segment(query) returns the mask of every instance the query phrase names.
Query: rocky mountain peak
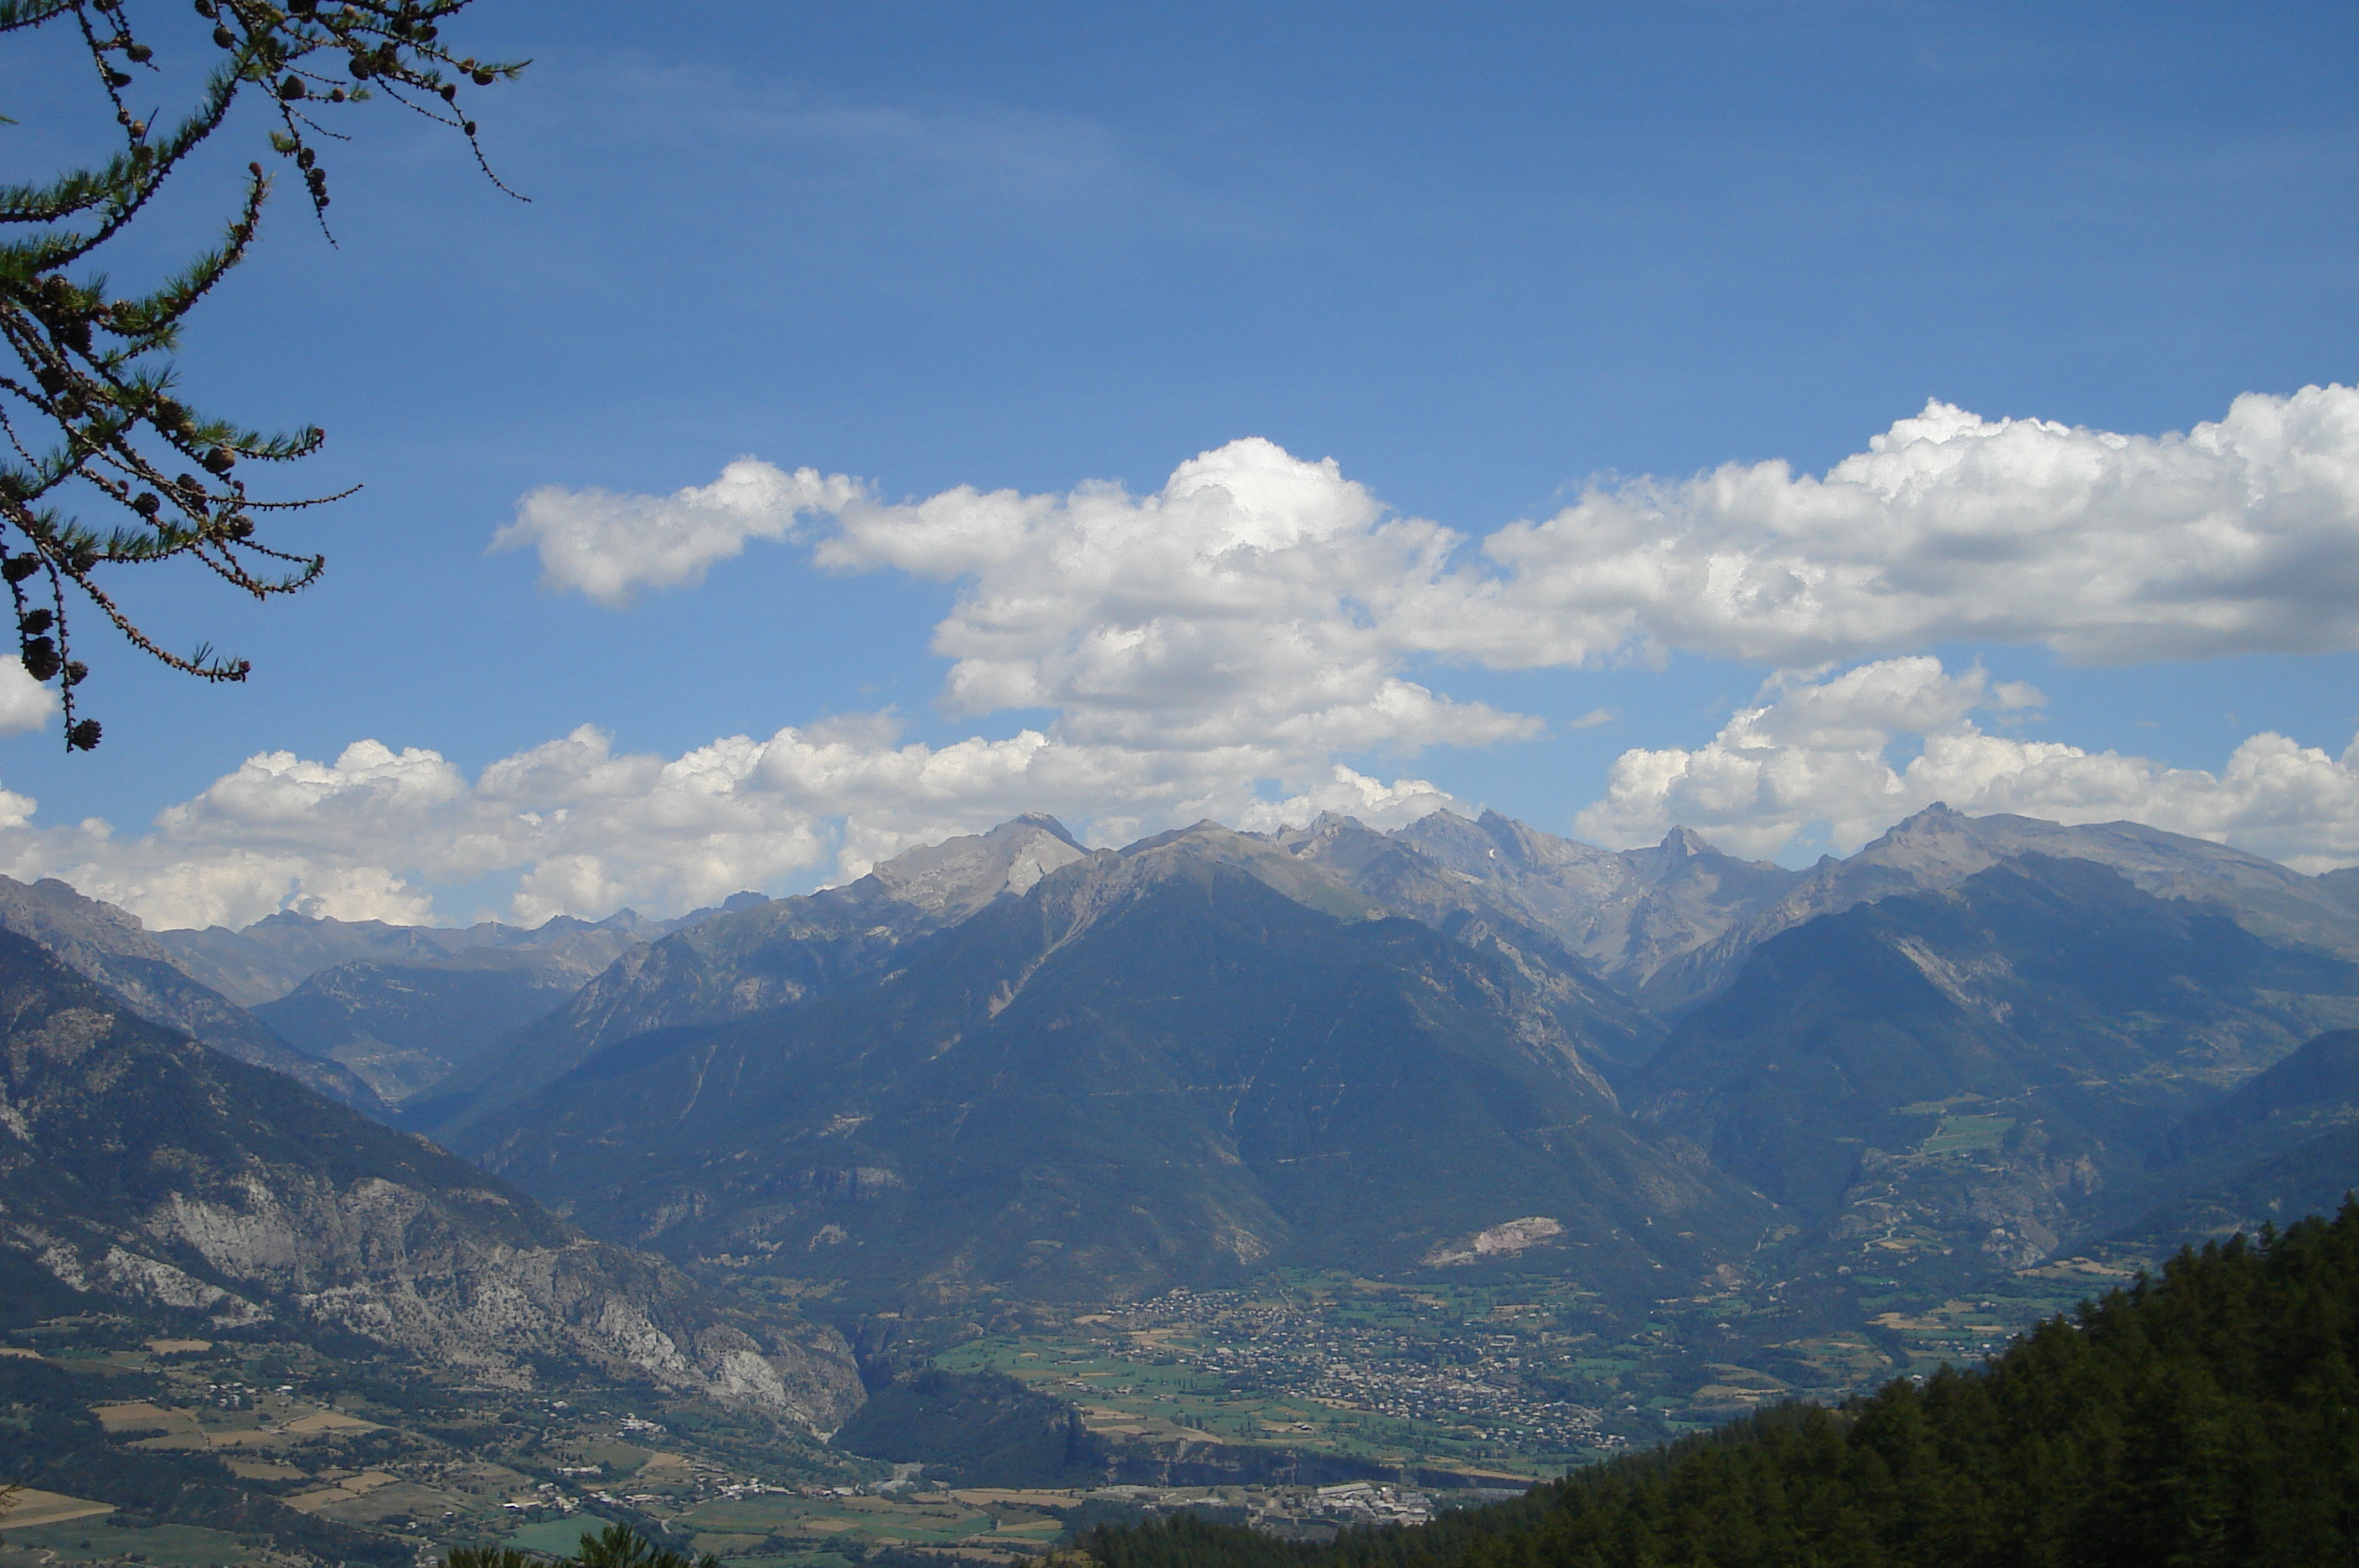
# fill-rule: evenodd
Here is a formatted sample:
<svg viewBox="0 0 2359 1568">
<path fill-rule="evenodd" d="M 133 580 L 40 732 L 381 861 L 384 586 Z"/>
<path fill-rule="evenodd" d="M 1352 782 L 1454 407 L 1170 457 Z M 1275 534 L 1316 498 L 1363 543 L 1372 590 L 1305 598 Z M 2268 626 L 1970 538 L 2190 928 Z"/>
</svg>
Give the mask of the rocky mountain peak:
<svg viewBox="0 0 2359 1568">
<path fill-rule="evenodd" d="M 1054 818 L 1029 812 L 978 835 L 967 835 L 912 849 L 874 867 L 868 876 L 891 898 L 945 920 L 964 919 L 1004 893 L 1022 894 L 1049 873 L 1086 855 Z"/>
<path fill-rule="evenodd" d="M 1120 851 L 1092 857 L 1092 864 L 1073 874 L 1093 885 L 1099 897 L 1133 893 L 1148 886 L 1180 877 L 1198 878 L 1223 870 L 1243 873 L 1297 903 L 1344 920 L 1375 919 L 1387 912 L 1385 906 L 1274 842 L 1206 819 L 1184 829 L 1147 838 Z M 1338 819 L 1329 829 L 1335 834 L 1368 832 L 1352 819 Z"/>
<path fill-rule="evenodd" d="M 1323 810 L 1308 822 L 1299 826 L 1286 825 L 1262 837 L 1299 855 L 1310 846 L 1332 842 L 1341 835 L 1354 833 L 1373 833 L 1356 819 L 1332 810 Z"/>
<path fill-rule="evenodd" d="M 1938 801 L 1903 820 L 1859 851 L 1854 859 L 1894 866 L 1917 864 L 1953 866 L 1969 875 L 1994 863 L 1996 857 L 1985 842 L 1989 835 L 1977 833 L 1977 822 Z"/>
<path fill-rule="evenodd" d="M 1542 832 L 1487 808 L 1473 824 L 1497 852 L 1495 858 L 1535 868 L 1600 866 L 1611 857 L 1611 853 L 1581 842 Z"/>
<path fill-rule="evenodd" d="M 1272 840 L 1201 822 L 1066 864 L 1027 892 L 894 953 L 884 972 L 815 1006 L 784 1006 L 619 1046 L 466 1130 L 462 1144 L 602 1230 L 645 1239 L 683 1257 L 832 1248 L 827 1265 L 865 1291 L 945 1290 L 1010 1279 L 1096 1299 L 1275 1261 L 1366 1259 L 1408 1268 L 1439 1243 L 1538 1214 L 1551 1216 L 1585 1268 L 1654 1276 L 1647 1247 L 1750 1245 L 1757 1204 L 1622 1123 L 1582 1045 L 1502 939 L 1527 940 L 1520 928 L 1463 941 L 1403 918 Z M 1682 1219 L 1642 1237 L 1651 1215 Z"/>
<path fill-rule="evenodd" d="M 1074 838 L 1058 818 L 1047 813 L 1027 811 L 993 832 L 996 833 L 1023 826 L 1037 828 L 1050 834 L 1076 850 L 1082 850 L 1083 846 Z"/>
<path fill-rule="evenodd" d="M 407 1109 L 419 1126 L 444 1136 L 552 1081 L 605 1045 L 653 1029 L 716 1022 L 870 983 L 906 943 L 964 921 L 1006 898 L 1021 897 L 1054 873 L 1089 857 L 1055 818 L 1028 812 L 988 831 L 907 850 L 844 886 L 726 910 L 623 952 L 560 1007 L 507 1037 Z"/>
<path fill-rule="evenodd" d="M 2245 929 L 2274 940 L 2288 939 L 2359 957 L 2359 919 L 2330 889 L 2274 862 L 2239 850 L 2127 822 L 2074 825 L 2003 812 L 1973 818 L 1938 802 L 1907 818 L 1844 860 L 1823 859 L 1791 885 L 1790 888 L 1651 980 L 1646 996 L 1650 1005 L 1669 1011 L 1699 1000 L 1733 978 L 1743 957 L 1769 938 L 1813 918 L 1898 894 L 1944 890 L 2001 864 L 2031 855 L 2098 863 L 2147 894 L 2213 904 Z"/>
<path fill-rule="evenodd" d="M 1327 810 L 1301 828 L 1285 828 L 1266 836 L 1269 842 L 1300 858 L 1321 866 L 1332 874 L 1369 892 L 1362 878 L 1373 866 L 1388 859 L 1408 856 L 1424 865 L 1431 864 L 1427 857 L 1348 815 Z"/>
</svg>

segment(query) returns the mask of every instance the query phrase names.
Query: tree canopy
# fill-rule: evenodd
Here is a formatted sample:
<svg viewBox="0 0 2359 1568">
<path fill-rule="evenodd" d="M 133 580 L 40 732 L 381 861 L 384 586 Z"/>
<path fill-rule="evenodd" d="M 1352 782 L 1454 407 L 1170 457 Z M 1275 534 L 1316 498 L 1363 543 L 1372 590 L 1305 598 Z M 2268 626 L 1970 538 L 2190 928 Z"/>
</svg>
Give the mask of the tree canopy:
<svg viewBox="0 0 2359 1568">
<path fill-rule="evenodd" d="M 141 629 L 111 588 L 117 569 L 190 557 L 238 590 L 261 599 L 299 591 L 320 575 L 322 558 L 278 549 L 261 530 L 258 515 L 315 506 L 337 495 L 276 497 L 250 492 L 242 463 L 290 463 L 319 451 L 325 435 L 316 427 L 269 434 L 199 408 L 181 393 L 174 353 L 183 321 L 251 249 L 275 177 L 252 161 L 219 239 L 146 291 L 114 292 L 96 266 L 199 147 L 225 129 L 241 97 L 266 102 L 268 151 L 296 173 L 324 235 L 331 196 L 324 150 L 348 136 L 333 127 L 353 104 L 386 100 L 446 126 L 465 141 L 490 179 L 462 95 L 516 75 L 524 62 L 486 61 L 456 53 L 442 28 L 473 0 L 193 0 L 217 57 L 185 114 L 170 125 L 135 105 L 143 82 L 164 82 L 147 5 L 136 30 L 131 0 L 0 0 L 0 36 L 66 29 L 78 42 L 114 121 L 114 150 L 101 162 L 66 169 L 43 183 L 0 186 L 0 326 L 15 361 L 0 366 L 0 572 L 11 596 L 23 666 L 35 681 L 59 683 L 68 750 L 94 748 L 102 732 L 78 699 L 89 669 L 75 654 L 76 615 L 88 606 L 141 650 L 171 668 L 210 682 L 245 680 L 250 665 L 201 646 L 185 653 L 168 650 Z"/>
<path fill-rule="evenodd" d="M 701 1557 L 657 1545 L 626 1525 L 615 1524 L 597 1532 L 584 1531 L 573 1557 L 560 1560 L 559 1568 L 722 1568 L 719 1560 L 709 1552 Z M 448 1554 L 447 1568 L 551 1568 L 549 1559 L 508 1547 L 455 1549 Z"/>
</svg>

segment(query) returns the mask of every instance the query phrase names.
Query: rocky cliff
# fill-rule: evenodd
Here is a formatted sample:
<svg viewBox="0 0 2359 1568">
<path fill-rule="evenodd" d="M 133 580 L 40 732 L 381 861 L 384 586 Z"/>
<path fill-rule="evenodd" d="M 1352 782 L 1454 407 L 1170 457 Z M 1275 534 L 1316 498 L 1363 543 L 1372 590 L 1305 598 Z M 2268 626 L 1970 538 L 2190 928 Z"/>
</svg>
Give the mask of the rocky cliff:
<svg viewBox="0 0 2359 1568">
<path fill-rule="evenodd" d="M 661 1260 L 590 1241 L 527 1198 L 416 1137 L 387 1129 L 279 1075 L 239 1063 L 161 1029 L 27 940 L 0 931 L 0 1247 L 80 1294 L 201 1317 L 223 1328 L 273 1320 L 295 1331 L 333 1330 L 511 1386 L 531 1383 L 536 1361 L 551 1356 L 753 1409 L 825 1432 L 840 1423 L 862 1397 L 852 1356 L 839 1335 L 787 1312 L 709 1292 Z"/>
</svg>

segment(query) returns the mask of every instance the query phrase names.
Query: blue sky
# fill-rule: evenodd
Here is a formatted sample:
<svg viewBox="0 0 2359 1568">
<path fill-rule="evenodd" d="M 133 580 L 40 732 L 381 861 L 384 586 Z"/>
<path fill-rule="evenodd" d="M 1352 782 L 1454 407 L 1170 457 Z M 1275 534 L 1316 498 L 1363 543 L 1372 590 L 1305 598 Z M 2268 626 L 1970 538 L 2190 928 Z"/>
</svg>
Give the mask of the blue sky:
<svg viewBox="0 0 2359 1568">
<path fill-rule="evenodd" d="M 1480 541 L 1648 475 L 1671 485 L 1732 463 L 1822 474 L 1928 405 L 2149 439 L 2226 419 L 2236 397 L 2358 381 L 2359 19 L 2345 6 L 1759 5 L 1196 7 L 481 4 L 448 33 L 474 53 L 533 57 L 523 82 L 478 95 L 487 149 L 527 205 L 488 189 L 455 144 L 380 114 L 332 164 L 338 249 L 282 201 L 258 255 L 189 337 L 187 384 L 213 408 L 329 429 L 331 450 L 288 485 L 368 488 L 288 530 L 331 573 L 299 601 L 250 608 L 194 577 L 142 582 L 127 597 L 176 644 L 204 636 L 256 661 L 247 688 L 201 690 L 94 643 L 86 700 L 109 734 L 94 757 L 61 757 L 54 725 L 0 739 L 0 783 L 21 800 L 7 869 L 64 876 L 162 922 L 251 919 L 275 906 L 444 918 L 684 905 L 735 885 L 807 887 L 900 845 L 1039 803 L 1112 838 L 1201 807 L 1227 817 L 1362 800 L 1369 814 L 1487 803 L 1548 829 L 1625 841 L 1686 819 L 1734 847 L 1790 860 L 1849 847 L 1923 794 L 1883 782 L 1944 735 L 2116 753 L 2147 768 L 1986 757 L 1925 779 L 1980 783 L 1980 808 L 2139 814 L 2319 868 L 2359 860 L 2344 753 L 2359 725 L 2351 629 L 2321 598 L 2359 553 L 2348 485 L 2282 526 L 2310 587 L 2223 590 L 2227 636 L 2197 605 L 2141 641 L 2060 593 L 2118 553 L 2185 551 L 2166 514 L 2121 502 L 2094 554 L 2028 550 L 1958 591 L 1976 606 L 1823 641 L 1670 628 L 1662 605 L 1571 656 L 1544 633 L 1587 563 L 1560 550 L 1504 653 L 1466 605 L 1374 610 L 1386 566 L 1280 540 L 1342 597 L 1321 610 L 1256 579 L 1260 615 L 1332 624 L 1286 661 L 1134 583 L 1066 582 L 1019 655 L 1033 699 L 949 708 L 938 627 L 1006 615 L 1040 565 L 911 541 L 890 505 L 969 487 L 1060 496 L 1106 480 L 1148 498 L 1196 455 L 1258 437 L 1405 517 L 1449 528 L 1451 593 L 1504 572 Z M 773 517 L 695 579 L 599 604 L 531 547 L 485 553 L 527 493 L 554 486 L 549 517 L 608 518 L 600 548 L 620 561 L 673 514 L 599 502 L 707 486 L 738 458 L 857 478 L 869 517 Z M 1033 729 L 1073 768 L 888 779 L 898 746 L 1012 742 Z M 2309 433 L 2232 441 L 2238 473 L 2351 474 L 2339 404 Z M 662 773 L 714 742 L 832 722 L 833 783 L 755 755 Z M 1066 657 L 1112 625 L 1190 629 L 1192 654 L 1114 677 Z M 1309 702 L 1323 658 L 1429 693 L 1450 712 Z M 116 269 L 169 259 L 221 199 L 202 171 Z M 2172 768 L 2225 778 L 2239 746 L 2268 733 L 2325 757 L 2241 755 L 2278 782 L 2226 799 Z M 495 791 L 483 770 L 591 725 L 607 759 L 542 760 Z M 12 101 L 64 112 L 68 90 L 23 55 L 6 68 Z M 1984 442 L 2035 466 L 2103 446 L 2060 435 Z M 1671 510 L 1701 537 L 1755 524 L 1691 493 Z M 1632 751 L 1688 757 L 1679 782 L 1611 770 Z M 1199 678 L 1242 661 L 1287 691 L 1240 695 Z M 34 166 L 68 145 L 38 114 L 16 111 Z M 162 5 L 155 42 L 201 56 L 201 34 Z M 2012 570 L 2042 610 L 2000 625 Z M 1875 517 L 1828 549 L 1873 562 Z M 484 849 L 485 822 L 530 817 L 530 833 Z M 371 739 L 396 761 L 336 760 Z"/>
</svg>

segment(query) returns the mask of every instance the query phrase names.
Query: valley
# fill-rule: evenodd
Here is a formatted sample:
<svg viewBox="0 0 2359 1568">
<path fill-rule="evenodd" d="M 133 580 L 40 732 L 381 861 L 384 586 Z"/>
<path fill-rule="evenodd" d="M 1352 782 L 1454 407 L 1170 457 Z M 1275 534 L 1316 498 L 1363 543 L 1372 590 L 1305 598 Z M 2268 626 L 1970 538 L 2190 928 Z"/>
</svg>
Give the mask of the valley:
<svg viewBox="0 0 2359 1568">
<path fill-rule="evenodd" d="M 726 1408 L 647 1388 L 555 1377 L 530 1390 L 493 1388 L 391 1358 L 325 1354 L 299 1341 L 142 1340 L 130 1322 L 86 1315 L 17 1329 L 0 1356 L 0 1379 L 20 1421 L 33 1367 L 60 1369 L 105 1450 L 176 1462 L 217 1462 L 234 1483 L 312 1521 L 418 1553 L 496 1541 L 560 1552 L 583 1530 L 623 1519 L 745 1568 L 839 1568 L 896 1550 L 1007 1561 L 1038 1554 L 1081 1528 L 1185 1508 L 1315 1540 L 1344 1522 L 1430 1517 L 1791 1397 L 1828 1400 L 1996 1351 L 2020 1328 L 2135 1275 L 2133 1260 L 2070 1259 L 1995 1278 L 1972 1301 L 1912 1295 L 1894 1278 L 1853 1275 L 1845 1305 L 1816 1315 L 1755 1290 L 1665 1300 L 1626 1317 L 1555 1275 L 1502 1274 L 1479 1281 L 1401 1282 L 1284 1270 L 1239 1291 L 1186 1290 L 1079 1311 L 1006 1306 L 990 1325 L 951 1319 L 901 1323 L 900 1365 L 1009 1377 L 1071 1406 L 1105 1448 L 1097 1485 L 969 1484 L 929 1476 L 927 1465 L 864 1456 Z M 152 1568 L 283 1567 L 322 1547 L 83 1500 L 86 1510 L 0 1527 L 0 1565 L 143 1561 Z"/>
<path fill-rule="evenodd" d="M 58 883 L 1 889 L 0 1474 L 44 1495 L 0 1534 L 0 1564 L 405 1563 L 467 1543 L 562 1552 L 585 1525 L 619 1521 L 749 1568 L 1037 1557 L 1089 1526 L 1184 1508 L 1307 1541 L 1351 1522 L 1417 1519 L 1794 1400 L 1826 1403 L 1977 1359 L 2193 1241 L 2332 1207 L 2359 1179 L 2359 919 L 2344 884 L 2126 823 L 2081 830 L 1935 810 L 1809 873 L 1732 859 L 1689 833 L 1619 854 L 1446 812 L 1387 835 L 1339 817 L 1269 836 L 1205 823 L 1114 850 L 1083 848 L 1045 817 L 910 852 L 844 887 L 784 900 L 745 895 L 688 917 L 429 931 L 278 915 L 245 931 L 154 932 Z"/>
</svg>

